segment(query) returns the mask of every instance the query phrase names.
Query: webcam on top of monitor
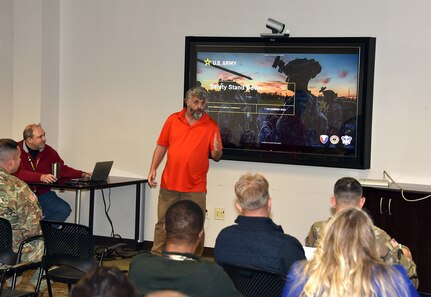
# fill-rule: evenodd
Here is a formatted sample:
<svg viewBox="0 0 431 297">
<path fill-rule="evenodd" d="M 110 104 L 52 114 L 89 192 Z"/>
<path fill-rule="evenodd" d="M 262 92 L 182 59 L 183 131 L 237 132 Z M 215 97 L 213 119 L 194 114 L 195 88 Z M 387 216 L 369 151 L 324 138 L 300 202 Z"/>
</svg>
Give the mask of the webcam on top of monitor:
<svg viewBox="0 0 431 297">
<path fill-rule="evenodd" d="M 285 24 L 282 23 L 275 20 L 271 18 L 268 18 L 267 22 L 266 20 L 266 27 L 269 29 L 271 29 L 272 33 L 261 33 L 260 36 L 263 37 L 289 37 L 290 32 L 287 29 L 287 33 L 283 33 L 283 31 L 285 28 Z"/>
</svg>

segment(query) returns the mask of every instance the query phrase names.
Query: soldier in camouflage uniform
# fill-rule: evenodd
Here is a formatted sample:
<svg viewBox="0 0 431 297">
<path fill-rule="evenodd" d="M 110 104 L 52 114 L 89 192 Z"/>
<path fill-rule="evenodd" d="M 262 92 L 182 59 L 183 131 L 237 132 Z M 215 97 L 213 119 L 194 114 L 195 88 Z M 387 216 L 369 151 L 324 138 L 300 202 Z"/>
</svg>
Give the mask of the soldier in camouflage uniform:
<svg viewBox="0 0 431 297">
<path fill-rule="evenodd" d="M 18 168 L 21 160 L 18 145 L 13 139 L 0 139 L 0 217 L 7 219 L 11 224 L 13 232 L 13 250 L 17 252 L 19 243 L 29 237 L 41 234 L 39 222 L 42 218 L 42 212 L 38 204 L 37 198 L 25 182 L 10 174 L 15 173 Z M 43 254 L 43 240 L 37 240 L 30 243 L 26 244 L 23 250 L 22 261 L 40 261 Z"/>
<path fill-rule="evenodd" d="M 395 239 L 390 237 L 385 231 L 375 226 L 373 226 L 377 247 L 384 262 L 391 264 L 401 264 L 406 270 L 407 274 L 417 289 L 419 283 L 417 275 L 416 266 L 412 258 L 411 252 L 407 246 L 397 243 Z M 336 212 L 351 207 L 357 207 L 362 208 L 365 202 L 365 197 L 362 196 L 362 188 L 360 184 L 355 178 L 345 177 L 338 180 L 334 187 L 334 195 L 331 199 L 331 203 L 334 207 Z M 324 231 L 325 227 L 330 219 L 324 221 L 320 221 L 313 224 L 305 240 L 305 246 L 310 247 L 317 247 L 319 238 Z"/>
</svg>

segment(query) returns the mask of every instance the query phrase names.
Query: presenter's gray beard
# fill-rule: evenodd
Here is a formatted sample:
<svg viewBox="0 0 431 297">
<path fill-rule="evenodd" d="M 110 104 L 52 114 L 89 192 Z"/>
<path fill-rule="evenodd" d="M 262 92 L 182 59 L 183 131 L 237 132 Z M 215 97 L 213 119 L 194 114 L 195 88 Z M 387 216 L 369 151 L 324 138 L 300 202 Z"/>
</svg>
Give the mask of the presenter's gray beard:
<svg viewBox="0 0 431 297">
<path fill-rule="evenodd" d="M 193 117 L 197 120 L 201 119 L 203 115 L 203 111 L 198 111 L 192 110 L 191 113 Z"/>
</svg>

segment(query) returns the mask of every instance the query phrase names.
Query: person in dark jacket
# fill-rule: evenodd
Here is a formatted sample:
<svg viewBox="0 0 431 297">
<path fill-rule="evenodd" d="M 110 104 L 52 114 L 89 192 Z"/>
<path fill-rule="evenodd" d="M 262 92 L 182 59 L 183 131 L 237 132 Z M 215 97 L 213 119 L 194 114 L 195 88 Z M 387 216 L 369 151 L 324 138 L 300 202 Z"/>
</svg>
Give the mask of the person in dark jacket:
<svg viewBox="0 0 431 297">
<path fill-rule="evenodd" d="M 141 253 L 132 259 L 129 269 L 128 277 L 142 295 L 162 290 L 174 290 L 182 293 L 190 297 L 238 297 L 242 296 L 236 289 L 232 281 L 222 268 L 212 261 L 201 260 L 195 253 L 203 238 L 204 228 L 204 213 L 198 204 L 190 200 L 180 200 L 175 202 L 167 209 L 165 222 L 166 244 L 161 256 L 150 253 Z"/>
<path fill-rule="evenodd" d="M 269 185 L 265 177 L 259 174 L 244 174 L 235 185 L 235 191 L 237 199 L 236 206 L 240 214 L 236 220 L 236 224 L 225 228 L 221 231 L 216 240 L 215 249 L 215 259 L 218 264 L 222 266 L 235 266 L 265 271 L 282 275 L 286 275 L 293 263 L 299 260 L 305 259 L 303 247 L 295 237 L 285 234 L 281 226 L 275 224 L 269 217 L 271 212 L 272 200 L 269 195 Z"/>
</svg>

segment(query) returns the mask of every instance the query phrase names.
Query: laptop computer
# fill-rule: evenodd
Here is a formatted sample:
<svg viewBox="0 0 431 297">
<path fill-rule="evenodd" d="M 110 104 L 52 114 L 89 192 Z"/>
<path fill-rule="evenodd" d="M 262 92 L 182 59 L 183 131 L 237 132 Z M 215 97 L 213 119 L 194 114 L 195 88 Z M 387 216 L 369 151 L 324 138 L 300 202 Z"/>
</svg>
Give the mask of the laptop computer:
<svg viewBox="0 0 431 297">
<path fill-rule="evenodd" d="M 96 162 L 95 166 L 92 172 L 91 178 L 81 178 L 71 179 L 70 182 L 76 184 L 84 184 L 101 183 L 106 182 L 109 176 L 109 174 L 113 165 L 113 161 L 105 161 L 101 162 Z"/>
</svg>

